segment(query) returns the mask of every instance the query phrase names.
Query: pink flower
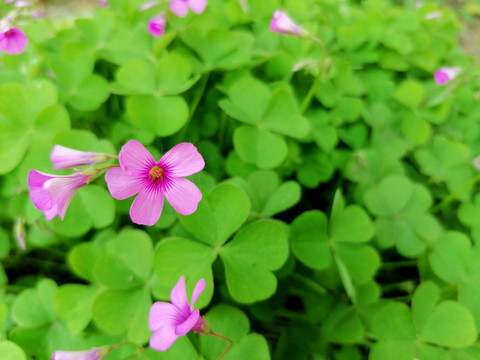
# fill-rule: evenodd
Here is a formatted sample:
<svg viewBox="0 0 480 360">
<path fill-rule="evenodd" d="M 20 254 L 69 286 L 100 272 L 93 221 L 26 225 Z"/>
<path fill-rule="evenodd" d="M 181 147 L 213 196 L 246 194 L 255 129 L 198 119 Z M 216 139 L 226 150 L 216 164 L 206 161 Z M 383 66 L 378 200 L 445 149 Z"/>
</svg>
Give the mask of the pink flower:
<svg viewBox="0 0 480 360">
<path fill-rule="evenodd" d="M 105 178 L 111 195 L 117 199 L 122 200 L 138 194 L 132 204 L 130 211 L 130 217 L 134 223 L 153 226 L 160 217 L 163 207 L 164 195 L 177 212 L 183 215 L 189 215 L 195 212 L 199 203 L 202 198 L 202 194 L 195 184 L 184 178 L 202 170 L 205 164 L 204 160 L 192 143 L 180 143 L 164 154 L 157 163 L 153 157 L 143 145 L 135 140 L 129 140 L 122 148 L 119 154 L 120 167 L 113 168 L 107 171 Z"/>
<path fill-rule="evenodd" d="M 307 36 L 308 32 L 299 25 L 292 20 L 287 13 L 280 10 L 276 10 L 273 15 L 271 23 L 269 29 L 274 32 L 282 34 L 287 34 L 299 37 Z"/>
<path fill-rule="evenodd" d="M 204 279 L 199 280 L 196 284 L 193 292 L 190 305 L 189 305 L 186 293 L 185 279 L 182 275 L 179 280 L 171 292 L 170 297 L 171 303 L 165 302 L 155 302 L 152 306 L 149 313 L 149 327 L 153 332 L 150 341 L 150 347 L 156 350 L 163 351 L 167 350 L 175 341 L 180 336 L 186 335 L 189 331 L 193 330 L 196 332 L 203 332 L 202 326 L 205 322 L 204 318 L 200 316 L 199 310 L 194 310 L 194 305 L 196 301 L 205 289 L 206 284 Z"/>
<path fill-rule="evenodd" d="M 102 358 L 107 352 L 105 348 L 94 348 L 94 349 L 82 351 L 57 351 L 52 355 L 52 360 L 98 360 Z"/>
<path fill-rule="evenodd" d="M 461 71 L 461 69 L 457 67 L 442 67 L 435 71 L 434 75 L 434 79 L 437 84 L 440 85 L 444 85 L 449 82 L 456 78 Z"/>
<path fill-rule="evenodd" d="M 59 145 L 55 145 L 50 155 L 50 160 L 54 165 L 53 170 L 70 168 L 78 166 L 89 165 L 95 164 L 106 161 L 113 157 L 107 154 L 92 152 L 85 152 L 72 149 Z"/>
<path fill-rule="evenodd" d="M 207 0 L 170 0 L 170 10 L 176 15 L 180 17 L 185 17 L 188 12 L 189 7 L 194 13 L 199 14 L 203 13 L 205 9 L 207 4 Z"/>
<path fill-rule="evenodd" d="M 106 7 L 105 8 L 109 7 L 109 3 L 108 0 L 98 0 L 98 5 L 102 7 Z"/>
<path fill-rule="evenodd" d="M 25 49 L 28 43 L 28 39 L 26 35 L 19 29 L 15 27 L 12 27 L 0 33 L 0 51 L 5 52 L 11 55 L 16 55 L 22 53 Z"/>
<path fill-rule="evenodd" d="M 150 20 L 148 26 L 148 30 L 152 36 L 156 37 L 160 37 L 164 34 L 166 26 L 166 14 L 162 13 L 156 16 Z"/>
<path fill-rule="evenodd" d="M 90 176 L 78 172 L 74 174 L 65 176 L 53 175 L 34 170 L 30 170 L 28 177 L 29 195 L 34 204 L 37 208 L 45 213 L 47 220 L 51 220 L 57 215 L 63 220 L 66 211 L 71 200 L 79 188 L 88 184 Z"/>
</svg>

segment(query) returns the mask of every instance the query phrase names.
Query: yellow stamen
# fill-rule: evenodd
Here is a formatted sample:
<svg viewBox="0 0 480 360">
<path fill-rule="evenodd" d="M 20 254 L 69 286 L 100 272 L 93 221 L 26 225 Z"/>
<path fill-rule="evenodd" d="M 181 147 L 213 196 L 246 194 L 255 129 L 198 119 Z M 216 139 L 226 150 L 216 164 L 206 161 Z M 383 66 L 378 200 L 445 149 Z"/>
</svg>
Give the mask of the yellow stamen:
<svg viewBox="0 0 480 360">
<path fill-rule="evenodd" d="M 155 180 L 162 178 L 164 176 L 164 172 L 162 168 L 158 166 L 153 166 L 155 167 L 152 167 L 149 173 L 151 178 Z"/>
</svg>

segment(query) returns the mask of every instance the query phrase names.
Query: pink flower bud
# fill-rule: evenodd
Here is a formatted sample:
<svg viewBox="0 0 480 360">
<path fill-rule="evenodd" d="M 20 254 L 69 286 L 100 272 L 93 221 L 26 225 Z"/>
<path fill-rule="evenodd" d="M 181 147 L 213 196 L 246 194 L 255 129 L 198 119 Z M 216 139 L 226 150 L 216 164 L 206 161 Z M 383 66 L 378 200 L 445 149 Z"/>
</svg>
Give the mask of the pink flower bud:
<svg viewBox="0 0 480 360">
<path fill-rule="evenodd" d="M 94 348 L 94 349 L 82 351 L 57 351 L 52 355 L 52 360 L 98 360 L 102 358 L 106 354 L 106 350 L 103 348 Z"/>
<path fill-rule="evenodd" d="M 89 152 L 85 152 L 72 149 L 59 145 L 55 145 L 50 155 L 50 160 L 54 165 L 53 169 L 56 170 L 61 169 L 72 168 L 77 166 L 90 165 L 106 161 L 112 157 L 104 153 Z"/>
<path fill-rule="evenodd" d="M 270 26 L 270 30 L 277 33 L 283 34 L 287 34 L 299 37 L 303 37 L 308 36 L 308 32 L 299 25 L 292 20 L 287 13 L 280 10 L 276 10 L 273 15 L 272 20 Z"/>
<path fill-rule="evenodd" d="M 149 21 L 148 28 L 148 30 L 152 36 L 156 37 L 160 37 L 164 35 L 165 30 L 166 26 L 166 16 L 164 13 L 160 13 Z"/>
<path fill-rule="evenodd" d="M 28 38 L 20 29 L 15 27 L 12 27 L 0 33 L 0 51 L 5 52 L 11 55 L 16 55 L 22 53 L 25 49 L 28 43 Z"/>
<path fill-rule="evenodd" d="M 437 84 L 440 85 L 444 85 L 456 78 L 461 71 L 461 68 L 457 67 L 442 67 L 435 71 L 434 75 L 434 79 Z"/>
</svg>

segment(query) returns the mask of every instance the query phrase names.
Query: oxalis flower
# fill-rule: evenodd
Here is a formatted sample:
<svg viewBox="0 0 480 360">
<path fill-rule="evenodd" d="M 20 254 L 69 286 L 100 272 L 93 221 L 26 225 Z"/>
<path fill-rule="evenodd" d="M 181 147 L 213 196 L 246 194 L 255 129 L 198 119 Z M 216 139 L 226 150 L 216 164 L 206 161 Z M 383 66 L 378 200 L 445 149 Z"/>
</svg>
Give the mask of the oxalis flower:
<svg viewBox="0 0 480 360">
<path fill-rule="evenodd" d="M 461 68 L 457 67 L 442 67 L 435 71 L 434 75 L 434 79 L 437 84 L 440 85 L 444 85 L 456 78 L 461 71 Z"/>
<path fill-rule="evenodd" d="M 166 16 L 164 13 L 160 13 L 149 21 L 148 28 L 149 33 L 153 36 L 155 37 L 159 37 L 163 36 L 165 31 L 166 25 Z"/>
<path fill-rule="evenodd" d="M 195 212 L 199 203 L 202 198 L 202 194 L 195 184 L 183 177 L 202 171 L 205 164 L 204 160 L 193 144 L 189 143 L 180 143 L 164 154 L 158 163 L 143 145 L 135 140 L 129 140 L 122 148 L 119 154 L 120 167 L 113 168 L 107 171 L 105 178 L 111 195 L 115 198 L 121 200 L 137 195 L 130 209 L 130 217 L 134 223 L 151 226 L 157 222 L 161 215 L 165 196 L 170 204 L 174 207 L 177 212 L 183 215 L 189 215 Z"/>
<path fill-rule="evenodd" d="M 194 13 L 199 14 L 203 13 L 207 5 L 207 0 L 170 0 L 170 10 L 176 15 L 180 17 L 185 17 L 188 12 L 189 7 Z"/>
<path fill-rule="evenodd" d="M 185 279 L 182 275 L 179 280 L 171 292 L 170 297 L 171 303 L 165 302 L 155 302 L 152 306 L 149 313 L 149 326 L 153 333 L 150 339 L 150 347 L 156 350 L 163 351 L 168 350 L 178 337 L 185 335 L 192 330 L 196 332 L 204 332 L 202 327 L 205 323 L 204 318 L 200 316 L 199 310 L 194 310 L 194 304 L 204 290 L 206 285 L 205 280 L 201 279 L 196 284 L 192 295 L 191 302 L 189 305 L 186 293 Z"/>
<path fill-rule="evenodd" d="M 28 177 L 29 195 L 34 204 L 37 208 L 45 213 L 47 220 L 51 220 L 57 215 L 63 220 L 70 201 L 78 190 L 89 183 L 92 179 L 96 177 L 96 173 L 95 169 L 87 169 L 87 170 L 64 176 L 48 174 L 35 170 L 30 170 Z"/>
<path fill-rule="evenodd" d="M 5 52 L 11 55 L 16 55 L 22 53 L 25 49 L 28 43 L 28 39 L 26 35 L 18 28 L 14 27 L 11 27 L 0 33 L 0 51 Z"/>
<path fill-rule="evenodd" d="M 303 28 L 292 20 L 289 15 L 285 12 L 280 10 L 276 10 L 273 15 L 270 25 L 270 30 L 277 33 L 283 34 L 287 34 L 299 37 L 308 37 L 309 34 L 308 31 Z"/>
<path fill-rule="evenodd" d="M 52 360 L 98 360 L 108 353 L 108 348 L 93 348 L 93 349 L 82 351 L 57 351 L 52 355 Z"/>
<path fill-rule="evenodd" d="M 50 155 L 50 160 L 54 165 L 53 169 L 56 170 L 61 169 L 72 168 L 78 166 L 90 165 L 99 163 L 104 162 L 110 159 L 116 157 L 102 153 L 90 152 L 86 152 L 72 149 L 59 145 L 55 145 Z"/>
</svg>

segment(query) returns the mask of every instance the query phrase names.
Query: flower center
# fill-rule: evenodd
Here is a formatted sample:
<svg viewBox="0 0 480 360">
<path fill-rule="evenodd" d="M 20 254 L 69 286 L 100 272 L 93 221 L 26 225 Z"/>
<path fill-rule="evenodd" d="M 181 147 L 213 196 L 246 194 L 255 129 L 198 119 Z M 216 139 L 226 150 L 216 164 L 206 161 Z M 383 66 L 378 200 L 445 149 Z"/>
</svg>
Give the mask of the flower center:
<svg viewBox="0 0 480 360">
<path fill-rule="evenodd" d="M 161 167 L 157 166 L 155 166 L 151 168 L 149 173 L 151 178 L 151 179 L 156 180 L 160 179 L 164 177 L 164 171 Z"/>
</svg>

